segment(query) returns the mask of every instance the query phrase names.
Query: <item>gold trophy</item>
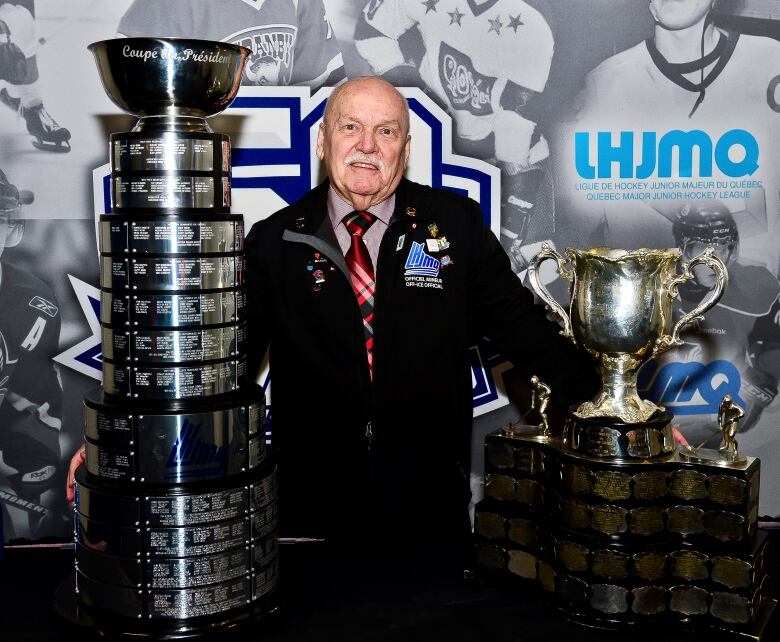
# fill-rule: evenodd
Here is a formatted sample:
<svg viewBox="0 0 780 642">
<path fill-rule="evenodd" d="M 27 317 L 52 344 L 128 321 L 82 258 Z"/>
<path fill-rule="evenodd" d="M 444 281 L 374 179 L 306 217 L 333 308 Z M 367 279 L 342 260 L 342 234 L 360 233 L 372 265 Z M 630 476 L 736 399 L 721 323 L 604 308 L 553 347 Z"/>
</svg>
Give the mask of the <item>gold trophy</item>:
<svg viewBox="0 0 780 642">
<path fill-rule="evenodd" d="M 736 436 L 743 411 L 727 396 L 721 404 L 717 423 L 724 441 L 718 450 L 676 446 L 670 412 L 637 395 L 637 371 L 643 362 L 682 343 L 679 332 L 717 303 L 729 279 L 725 267 L 710 248 L 686 264 L 677 249 L 628 251 L 602 247 L 585 250 L 567 249 L 563 257 L 546 244 L 529 265 L 529 279 L 535 291 L 563 323 L 562 333 L 595 358 L 603 383 L 595 398 L 570 410 L 564 428 L 549 426 L 543 409 L 553 391 L 533 377 L 531 410 L 518 422 L 487 436 L 485 443 L 485 499 L 477 505 L 475 520 L 477 570 L 485 576 L 510 581 L 551 599 L 566 617 L 581 623 L 612 628 L 659 624 L 659 629 L 717 630 L 760 641 L 777 603 L 767 596 L 767 536 L 758 530 L 759 460 L 739 454 Z M 704 265 L 715 273 L 714 286 L 693 310 L 674 322 L 671 308 L 679 285 L 694 278 L 691 268 Z M 572 283 L 567 312 L 539 281 L 539 264 L 554 258 L 560 275 Z"/>
<path fill-rule="evenodd" d="M 580 405 L 571 415 L 566 440 L 572 450 L 602 457 L 639 458 L 670 456 L 675 450 L 670 414 L 649 400 L 640 398 L 637 391 L 637 372 L 644 362 L 682 343 L 679 334 L 686 325 L 698 319 L 719 300 L 728 282 L 726 267 L 710 248 L 689 262 L 682 262 L 680 249 L 644 249 L 629 251 L 600 247 L 587 250 L 566 249 L 566 259 L 545 243 L 541 251 L 531 260 L 528 271 L 530 283 L 536 293 L 563 322 L 563 334 L 595 358 L 602 382 L 601 388 L 594 399 Z M 693 279 L 692 267 L 700 264 L 708 267 L 715 273 L 715 286 L 695 308 L 673 324 L 672 307 L 679 285 Z M 549 293 L 539 278 L 539 265 L 548 258 L 556 261 L 559 274 L 571 282 L 571 296 L 568 314 Z"/>
</svg>

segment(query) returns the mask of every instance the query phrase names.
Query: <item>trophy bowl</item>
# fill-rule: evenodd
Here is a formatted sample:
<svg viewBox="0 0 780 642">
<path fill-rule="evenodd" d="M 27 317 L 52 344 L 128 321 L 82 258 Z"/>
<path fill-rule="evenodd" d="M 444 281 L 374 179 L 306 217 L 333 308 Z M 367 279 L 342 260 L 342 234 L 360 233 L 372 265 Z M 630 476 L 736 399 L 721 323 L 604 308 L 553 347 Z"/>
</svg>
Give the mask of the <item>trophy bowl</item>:
<svg viewBox="0 0 780 642">
<path fill-rule="evenodd" d="M 563 257 L 546 243 L 533 259 L 529 267 L 529 280 L 534 291 L 563 323 L 563 334 L 595 358 L 602 381 L 602 388 L 594 399 L 579 406 L 573 414 L 582 418 L 614 418 L 630 424 L 646 422 L 664 410 L 648 400 L 641 399 L 637 392 L 637 371 L 645 361 L 683 343 L 678 334 L 685 326 L 697 320 L 719 300 L 728 282 L 726 267 L 710 248 L 688 262 L 683 262 L 680 249 L 642 249 L 631 251 L 602 247 L 580 250 L 567 248 Z M 678 294 L 676 287 L 693 279 L 692 267 L 704 264 L 716 275 L 716 284 L 695 308 L 673 323 L 672 303 Z M 540 280 L 539 265 L 546 259 L 554 259 L 558 266 L 558 274 L 571 282 L 569 308 L 568 312 L 552 297 Z"/>
<path fill-rule="evenodd" d="M 205 119 L 227 108 L 235 97 L 240 85 L 244 65 L 250 53 L 248 49 L 236 45 L 205 40 L 172 38 L 119 38 L 92 43 L 88 47 L 94 55 L 104 88 L 110 99 L 121 109 L 141 118 L 135 129 L 154 128 L 154 118 L 167 120 L 166 129 L 171 129 L 171 119 Z"/>
</svg>

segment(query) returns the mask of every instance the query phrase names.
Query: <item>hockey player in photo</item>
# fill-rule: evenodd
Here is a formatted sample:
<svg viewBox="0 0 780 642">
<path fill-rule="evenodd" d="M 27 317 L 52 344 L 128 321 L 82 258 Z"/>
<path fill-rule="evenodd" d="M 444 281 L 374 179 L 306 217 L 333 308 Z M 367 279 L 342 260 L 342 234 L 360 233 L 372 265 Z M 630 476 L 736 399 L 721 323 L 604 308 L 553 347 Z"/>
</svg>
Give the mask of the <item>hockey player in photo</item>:
<svg viewBox="0 0 780 642">
<path fill-rule="evenodd" d="M 759 320 L 766 317 L 780 293 L 780 283 L 765 267 L 751 264 L 740 256 L 740 241 L 738 227 L 733 215 L 724 204 L 718 201 L 698 201 L 683 205 L 673 224 L 675 243 L 682 251 L 684 261 L 689 261 L 711 247 L 729 270 L 729 283 L 720 301 L 682 335 L 686 345 L 670 353 L 672 361 L 697 365 L 698 370 L 690 369 L 682 390 L 667 388 L 669 378 L 659 377 L 647 394 L 652 400 L 669 405 L 681 430 L 694 442 L 698 443 L 707 436 L 713 439 L 717 436 L 713 422 L 702 422 L 702 416 L 717 413 L 717 405 L 724 394 L 729 394 L 747 412 L 740 423 L 742 432 L 755 425 L 764 410 L 774 399 L 777 393 L 777 367 L 768 369 L 755 357 L 756 346 L 751 347 L 751 332 Z M 694 266 L 694 280 L 678 286 L 679 298 L 675 304 L 678 318 L 693 309 L 715 284 L 714 272 L 703 266 Z M 709 412 L 699 408 L 703 398 L 709 405 Z M 686 403 L 694 406 L 692 415 L 686 415 Z"/>
<path fill-rule="evenodd" d="M 355 47 L 374 72 L 399 86 L 418 86 L 428 91 L 453 118 L 456 137 L 452 144 L 458 153 L 498 163 L 502 173 L 502 216 L 501 239 L 517 273 L 526 267 L 520 248 L 528 242 L 549 238 L 554 226 L 551 177 L 547 167 L 548 145 L 537 124 L 543 107 L 540 97 L 547 83 L 553 56 L 554 38 L 544 14 L 535 8 L 545 3 L 519 0 L 429 0 L 418 2 L 399 0 L 372 0 L 366 4 L 356 29 Z M 404 45 L 414 37 L 410 34 L 418 35 L 423 50 L 417 54 Z"/>
<path fill-rule="evenodd" d="M 251 50 L 242 81 L 243 85 L 307 85 L 313 88 L 336 85 L 346 77 L 340 47 L 327 18 L 322 0 L 222 0 L 216 3 L 203 0 L 135 0 L 123 16 L 117 28 L 119 36 L 197 38 L 222 41 L 244 46 Z"/>
<path fill-rule="evenodd" d="M 36 36 L 34 0 L 0 0 L 0 102 L 19 114 L 24 121 L 29 134 L 34 137 L 33 145 L 40 150 L 66 152 L 70 150 L 70 131 L 57 123 L 45 108 L 41 97 L 39 73 L 35 53 L 40 44 Z"/>
<path fill-rule="evenodd" d="M 753 426 L 757 422 L 764 410 L 771 405 L 777 395 L 780 378 L 780 298 L 775 300 L 769 312 L 757 320 L 749 336 L 749 353 L 751 361 L 758 372 L 764 375 L 761 379 L 754 381 L 749 394 L 755 401 L 752 407 L 748 407 L 747 423 L 746 428 Z"/>
<path fill-rule="evenodd" d="M 30 192 L 20 192 L 0 170 L 0 502 L 5 540 L 36 539 L 52 531 L 52 523 L 61 521 L 64 506 L 58 489 L 61 485 L 61 462 L 59 441 L 61 428 L 62 389 L 51 358 L 57 353 L 60 328 L 59 308 L 50 288 L 40 280 L 10 263 L 3 254 L 22 240 L 25 225 L 20 213 L 22 205 L 32 200 Z"/>
<path fill-rule="evenodd" d="M 780 42 L 770 38 L 742 34 L 716 25 L 717 0 L 650 0 L 647 6 L 655 24 L 652 37 L 605 60 L 587 75 L 578 103 L 575 131 L 590 133 L 592 145 L 598 131 L 612 132 L 612 145 L 617 145 L 620 131 L 632 131 L 638 148 L 643 132 L 654 132 L 658 140 L 669 131 L 704 132 L 713 150 L 724 133 L 744 129 L 755 142 L 759 159 L 757 170 L 744 178 L 761 183 L 744 203 L 745 215 L 758 222 L 757 227 L 741 239 L 744 254 L 766 265 L 775 274 L 780 266 L 780 253 L 776 252 L 780 237 L 780 202 L 776 171 L 780 163 L 777 142 L 780 132 L 780 118 L 774 93 L 780 71 Z M 584 178 L 573 174 L 572 130 L 561 131 L 561 148 L 568 150 L 560 183 L 567 186 L 570 216 L 566 223 L 578 231 L 582 244 L 604 244 L 629 249 L 650 245 L 667 246 L 671 240 L 672 224 L 680 207 L 680 201 L 665 202 L 659 189 L 653 201 L 585 202 L 585 194 L 574 194 L 573 186 Z M 670 179 L 728 179 L 727 186 L 736 177 L 720 173 L 712 152 L 703 160 L 694 157 L 686 168 L 679 162 L 673 165 Z M 644 149 L 635 150 L 635 165 L 639 165 Z M 715 165 L 711 172 L 702 171 L 702 161 Z M 684 142 L 695 148 L 699 143 L 689 138 Z M 737 158 L 742 150 L 735 148 L 732 153 Z M 592 163 L 597 156 L 594 151 L 590 157 Z M 607 180 L 617 178 L 617 170 Z M 728 206 L 734 212 L 743 208 Z"/>
</svg>

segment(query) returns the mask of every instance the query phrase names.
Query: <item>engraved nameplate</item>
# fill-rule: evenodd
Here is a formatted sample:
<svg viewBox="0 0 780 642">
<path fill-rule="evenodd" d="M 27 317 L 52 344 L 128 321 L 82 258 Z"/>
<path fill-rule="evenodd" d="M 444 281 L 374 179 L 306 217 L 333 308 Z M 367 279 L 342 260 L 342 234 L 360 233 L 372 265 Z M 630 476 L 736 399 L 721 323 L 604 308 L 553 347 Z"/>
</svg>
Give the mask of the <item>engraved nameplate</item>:
<svg viewBox="0 0 780 642">
<path fill-rule="evenodd" d="M 215 181 L 214 176 L 190 176 L 182 174 L 177 175 L 143 176 L 115 176 L 112 191 L 113 209 L 210 209 L 230 206 L 229 181 L 228 177 L 222 177 L 222 181 Z"/>
<path fill-rule="evenodd" d="M 113 158 L 112 171 L 147 171 L 151 170 L 166 171 L 182 170 L 187 171 L 214 171 L 215 144 L 215 140 L 203 138 L 184 138 L 175 132 L 162 132 L 157 136 L 122 138 L 116 135 L 112 138 Z"/>
<path fill-rule="evenodd" d="M 211 325 L 235 322 L 245 318 L 245 296 L 243 291 L 227 290 L 218 292 L 195 294 L 122 294 L 103 291 L 101 295 L 101 322 L 117 326 L 152 326 L 156 328 Z"/>
</svg>

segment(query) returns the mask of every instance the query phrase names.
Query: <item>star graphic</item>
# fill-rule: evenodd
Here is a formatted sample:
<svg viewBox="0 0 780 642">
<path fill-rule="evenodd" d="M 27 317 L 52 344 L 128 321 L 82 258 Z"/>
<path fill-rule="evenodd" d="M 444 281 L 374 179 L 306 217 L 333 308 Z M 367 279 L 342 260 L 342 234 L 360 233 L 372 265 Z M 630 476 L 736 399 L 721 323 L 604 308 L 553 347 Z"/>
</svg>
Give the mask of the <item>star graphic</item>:
<svg viewBox="0 0 780 642">
<path fill-rule="evenodd" d="M 490 26 L 488 33 L 495 31 L 500 37 L 500 31 L 503 26 L 500 20 L 500 15 L 497 15 L 495 19 L 488 19 Z"/>
<path fill-rule="evenodd" d="M 451 25 L 456 24 L 461 27 L 461 19 L 465 14 L 460 12 L 456 6 L 454 12 L 447 12 L 451 19 L 449 24 Z"/>
<path fill-rule="evenodd" d="M 508 27 L 512 28 L 516 34 L 519 26 L 523 26 L 525 24 L 521 20 L 521 14 L 519 14 L 515 17 L 509 16 L 509 22 Z"/>
<path fill-rule="evenodd" d="M 97 380 L 101 381 L 102 359 L 101 342 L 102 338 L 100 320 L 100 290 L 96 287 L 68 274 L 69 279 L 90 329 L 91 335 L 54 357 L 54 361 L 66 367 Z"/>
<path fill-rule="evenodd" d="M 436 6 L 440 0 L 423 0 L 422 4 L 426 7 L 426 14 L 432 11 L 435 12 L 436 10 Z"/>
</svg>

